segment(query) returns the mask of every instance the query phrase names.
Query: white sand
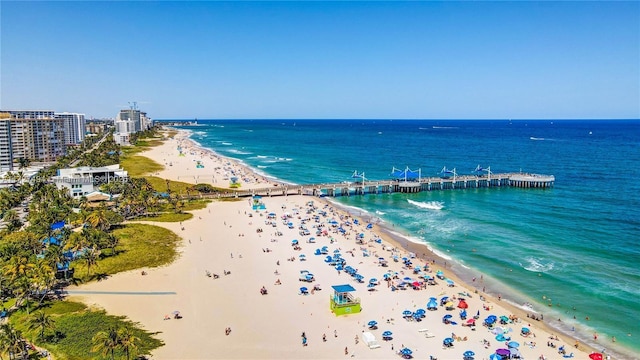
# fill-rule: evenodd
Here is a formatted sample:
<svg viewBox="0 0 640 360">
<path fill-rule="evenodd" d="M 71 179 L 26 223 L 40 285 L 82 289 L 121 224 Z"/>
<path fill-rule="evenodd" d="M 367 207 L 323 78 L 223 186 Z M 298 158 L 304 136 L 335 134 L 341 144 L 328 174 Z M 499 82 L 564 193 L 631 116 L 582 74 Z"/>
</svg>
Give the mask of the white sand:
<svg viewBox="0 0 640 360">
<path fill-rule="evenodd" d="M 422 290 L 391 291 L 382 279 L 383 273 L 389 270 L 414 278 L 412 271 L 393 261 L 390 252 L 381 247 L 393 248 L 386 240 L 381 244 L 373 242 L 375 229 L 366 230 L 363 225 L 350 229 L 347 237 L 333 233 L 327 222 L 330 217 L 339 220 L 340 213 L 331 214 L 332 208 L 314 197 L 296 196 L 265 198 L 266 211 L 251 211 L 251 198 L 233 202 L 212 202 L 206 209 L 194 211 L 194 218 L 183 223 L 184 231 L 179 223 L 155 223 L 182 236 L 184 240 L 179 260 L 165 267 L 148 269 L 146 277 L 135 271 L 114 275 L 107 280 L 81 286 L 77 290 L 91 290 L 99 292 L 176 292 L 168 295 L 132 294 L 88 294 L 74 297 L 105 309 L 112 314 L 127 316 L 158 336 L 166 345 L 153 352 L 153 358 L 161 359 L 286 358 L 290 359 L 343 358 L 400 358 L 396 353 L 403 345 L 412 349 L 415 358 L 461 359 L 467 349 L 476 353 L 475 359 L 486 359 L 501 345 L 482 323 L 488 314 L 509 315 L 517 312 L 500 301 L 482 302 L 478 293 L 467 298 L 469 319 L 480 310 L 477 328 L 462 327 L 458 309 L 447 311 L 439 306 L 437 311 L 428 311 L 422 322 L 403 320 L 401 311 L 425 308 L 429 297 L 455 296 L 469 291 L 456 281 L 455 287 L 447 287 L 443 280 Z M 529 323 L 526 317 L 520 322 L 504 326 L 512 340 L 519 341 L 521 354 L 527 359 L 537 359 L 542 355 L 549 359 L 563 358 L 556 350 L 547 346 L 551 333 L 539 322 Z M 203 156 L 205 170 L 223 166 L 229 160 L 207 155 L 177 156 L 176 140 L 171 140 L 141 155 L 151 157 L 162 163 L 164 158 L 174 164 L 159 173 L 162 177 L 184 181 L 194 172 L 192 156 Z M 356 288 L 355 296 L 361 299 L 363 312 L 337 317 L 329 311 L 330 285 L 349 284 Z M 365 283 L 360 284 L 344 272 L 340 273 L 324 262 L 325 256 L 313 255 L 315 250 L 326 245 L 331 252 L 339 248 L 346 261 L 365 277 Z M 300 236 L 297 230 L 302 221 L 294 212 L 297 208 L 302 218 L 315 216 L 306 212 L 309 200 L 317 207 L 316 213 L 323 210 L 329 213 L 318 222 L 309 221 L 306 226 L 315 234 L 313 226 L 324 225 L 329 229 L 329 236 L 315 236 L 316 244 L 306 243 L 310 236 Z M 370 350 L 361 339 L 369 320 L 377 320 L 379 328 L 371 331 L 382 347 Z M 562 345 L 577 358 L 587 359 L 589 349 L 583 346 L 576 350 L 573 339 L 560 339 L 555 345 Z M 456 341 L 453 348 L 443 350 L 442 341 L 453 333 L 467 341 Z M 298 280 L 300 270 L 310 270 L 317 280 L 309 284 Z M 301 286 L 313 287 L 317 282 L 323 290 L 305 296 L 298 294 Z M 373 293 L 366 290 L 366 284 L 373 276 L 382 282 Z M 286 227 L 280 218 L 287 212 L 293 215 L 294 230 Z M 530 327 L 536 337 L 523 338 L 519 332 L 523 326 Z M 170 314 L 175 310 L 181 311 L 182 319 L 163 320 L 165 314 Z M 268 212 L 277 213 L 276 227 L 266 224 Z M 375 254 L 386 257 L 390 266 L 385 268 L 379 266 Z M 441 319 L 447 313 L 459 325 L 444 325 Z M 381 335 L 386 329 L 393 332 L 393 341 L 383 341 Z M 356 245 L 355 234 L 365 233 L 365 245 Z M 292 239 L 299 239 L 302 250 L 298 251 L 291 246 Z M 309 346 L 302 346 L 302 331 L 306 334 Z M 264 179 L 258 178 L 254 185 L 265 186 Z M 268 295 L 260 295 L 261 286 L 267 287 Z M 431 338 L 425 337 L 424 328 L 435 335 Z M 207 271 L 220 276 L 216 279 L 206 276 Z M 413 265 L 424 265 L 423 261 L 414 258 Z M 491 347 L 483 347 L 483 339 L 490 341 Z M 536 347 L 525 346 L 525 342 L 536 342 Z M 306 261 L 299 261 L 299 254 L 306 254 Z M 362 247 L 372 255 L 363 257 Z M 226 327 L 231 327 L 231 335 L 225 335 Z M 278 278 L 283 285 L 273 285 Z M 433 274 L 440 268 L 432 265 Z M 447 278 L 457 279 L 445 271 Z M 338 241 L 331 245 L 330 236 Z M 283 236 L 273 235 L 277 229 Z M 492 308 L 485 312 L 483 305 Z"/>
</svg>

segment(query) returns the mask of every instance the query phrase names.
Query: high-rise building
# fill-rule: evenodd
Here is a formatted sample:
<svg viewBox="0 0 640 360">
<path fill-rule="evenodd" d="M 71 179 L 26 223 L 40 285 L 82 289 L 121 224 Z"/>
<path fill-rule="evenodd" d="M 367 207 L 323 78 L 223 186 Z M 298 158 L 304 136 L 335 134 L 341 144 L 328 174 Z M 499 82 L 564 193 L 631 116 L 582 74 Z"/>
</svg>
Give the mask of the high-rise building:
<svg viewBox="0 0 640 360">
<path fill-rule="evenodd" d="M 134 108 L 121 110 L 116 117 L 114 124 L 116 129 L 114 135 L 114 140 L 119 144 L 129 144 L 129 138 L 131 134 L 149 129 L 152 124 L 152 120 L 148 118 L 146 112 L 143 112 L 135 108 L 135 102 L 134 104 Z"/>
<path fill-rule="evenodd" d="M 27 110 L 0 111 L 4 114 L 9 113 L 9 118 L 5 115 L 0 118 L 0 168 L 5 171 L 11 171 L 16 167 L 20 158 L 27 159 L 31 162 L 52 162 L 66 153 L 64 123 L 63 119 L 56 119 L 53 111 Z"/>
<path fill-rule="evenodd" d="M 85 132 L 86 122 L 84 114 L 72 113 L 65 112 L 63 113 L 55 113 L 55 118 L 59 119 L 63 119 L 64 123 L 65 139 L 65 145 L 76 145 L 81 143 L 85 138 Z"/>
</svg>

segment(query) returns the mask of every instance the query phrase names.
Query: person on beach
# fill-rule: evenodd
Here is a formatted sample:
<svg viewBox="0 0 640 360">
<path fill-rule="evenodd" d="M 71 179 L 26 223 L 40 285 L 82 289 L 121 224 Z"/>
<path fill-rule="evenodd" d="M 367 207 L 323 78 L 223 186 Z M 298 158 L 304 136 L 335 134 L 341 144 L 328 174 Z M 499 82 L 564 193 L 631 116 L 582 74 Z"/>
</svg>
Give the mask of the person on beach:
<svg viewBox="0 0 640 360">
<path fill-rule="evenodd" d="M 345 347 L 345 355 L 348 355 L 348 347 Z"/>
</svg>

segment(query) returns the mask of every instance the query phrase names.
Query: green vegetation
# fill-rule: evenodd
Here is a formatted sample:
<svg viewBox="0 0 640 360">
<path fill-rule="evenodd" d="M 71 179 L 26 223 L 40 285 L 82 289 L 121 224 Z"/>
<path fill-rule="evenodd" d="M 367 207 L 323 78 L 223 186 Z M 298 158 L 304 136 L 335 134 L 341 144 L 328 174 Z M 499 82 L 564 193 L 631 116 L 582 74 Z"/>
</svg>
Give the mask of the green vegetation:
<svg viewBox="0 0 640 360">
<path fill-rule="evenodd" d="M 22 170 L 6 175 L 16 184 L 10 189 L 0 189 L 0 214 L 7 226 L 0 233 L 0 297 L 10 313 L 9 321 L 0 326 L 0 354 L 20 353 L 21 339 L 26 338 L 52 352 L 57 359 L 118 358 L 133 358 L 137 354 L 146 354 L 163 344 L 123 318 L 109 316 L 103 311 L 89 310 L 82 304 L 54 299 L 53 290 L 74 283 L 96 280 L 121 272 L 147 267 L 163 266 L 176 260 L 180 237 L 168 230 L 152 225 L 136 223 L 121 225 L 126 220 L 185 221 L 194 215 L 185 211 L 205 208 L 209 201 L 198 199 L 188 200 L 181 195 L 196 195 L 221 191 L 209 185 L 195 185 L 143 175 L 163 169 L 161 165 L 136 154 L 160 143 L 155 129 L 136 136 L 136 146 L 120 148 L 108 133 L 99 145 L 95 145 L 99 138 L 92 138 L 45 170 L 31 182 L 25 180 Z M 99 190 L 113 195 L 113 200 L 96 206 L 84 197 L 72 198 L 66 190 L 60 190 L 44 180 L 59 168 L 73 166 L 103 166 L 120 163 L 130 172 L 129 181 L 104 184 Z M 14 209 L 29 200 L 29 214 L 24 225 Z M 67 226 L 52 230 L 51 224 L 63 221 Z M 58 270 L 58 264 L 69 264 L 68 269 Z"/>
<path fill-rule="evenodd" d="M 153 215 L 146 217 L 136 219 L 139 221 L 145 221 L 166 222 L 179 222 L 188 220 L 193 218 L 193 214 L 189 213 L 158 213 L 160 214 Z"/>
<path fill-rule="evenodd" d="M 156 172 L 164 169 L 164 166 L 146 157 L 137 155 L 127 155 L 122 157 L 120 164 L 124 170 L 128 172 L 129 176 L 141 176 L 147 174 Z"/>
<path fill-rule="evenodd" d="M 77 260 L 71 264 L 75 269 L 75 276 L 83 282 L 109 275 L 145 267 L 156 267 L 169 264 L 177 258 L 177 249 L 180 239 L 177 235 L 169 230 L 156 226 L 144 224 L 129 224 L 120 228 L 113 230 L 113 235 L 119 240 L 115 250 L 115 256 L 101 256 L 93 266 L 97 274 L 92 276 L 87 266 L 86 259 Z"/>
<path fill-rule="evenodd" d="M 43 318 L 49 317 L 54 327 L 44 330 L 44 343 L 40 343 L 52 353 L 56 359 L 63 360 L 88 359 L 108 359 L 110 355 L 104 356 L 98 351 L 92 351 L 95 346 L 94 337 L 108 329 L 118 329 L 121 336 L 126 332 L 122 329 L 128 329 L 131 335 L 138 339 L 133 342 L 136 347 L 129 347 L 131 355 L 148 355 L 152 350 L 164 345 L 161 341 L 153 337 L 153 333 L 137 328 L 138 324 L 133 323 L 125 318 L 106 314 L 104 310 L 94 310 L 87 308 L 84 304 L 71 301 L 58 301 L 49 303 L 39 308 L 37 312 L 29 314 L 23 311 L 19 311 L 11 315 L 11 322 L 27 339 L 37 339 L 40 335 L 42 327 L 35 327 L 29 330 L 29 324 L 33 324 L 35 319 L 39 316 Z M 122 344 L 114 348 L 114 354 L 116 358 L 126 358 L 125 350 Z"/>
</svg>

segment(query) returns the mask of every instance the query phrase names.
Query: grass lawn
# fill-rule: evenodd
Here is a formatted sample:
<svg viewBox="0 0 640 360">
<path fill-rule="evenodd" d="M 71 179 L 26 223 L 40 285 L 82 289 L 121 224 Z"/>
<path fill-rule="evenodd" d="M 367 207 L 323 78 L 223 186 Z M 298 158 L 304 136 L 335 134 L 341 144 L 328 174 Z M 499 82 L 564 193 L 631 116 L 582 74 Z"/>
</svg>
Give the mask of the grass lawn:
<svg viewBox="0 0 640 360">
<path fill-rule="evenodd" d="M 102 310 L 89 309 L 85 304 L 66 300 L 46 303 L 28 316 L 24 310 L 11 315 L 10 320 L 13 325 L 22 332 L 24 337 L 49 350 L 57 360 L 108 359 L 100 354 L 91 352 L 93 336 L 100 331 L 107 331 L 111 327 L 118 329 L 124 327 L 129 327 L 135 336 L 139 338 L 137 354 L 142 355 L 148 355 L 153 350 L 163 345 L 162 341 L 153 337 L 153 333 L 140 329 L 138 325 L 128 320 L 124 317 L 109 315 Z M 27 331 L 29 318 L 36 312 L 42 311 L 51 316 L 54 321 L 54 328 L 45 332 L 46 340 L 38 340 L 38 330 Z M 124 353 L 118 349 L 115 353 L 115 358 L 120 359 L 124 358 Z M 52 335 L 58 331 L 61 335 L 58 339 Z"/>
<path fill-rule="evenodd" d="M 94 280 L 97 274 L 112 275 L 116 273 L 147 267 L 156 267 L 172 263 L 177 257 L 177 247 L 180 241 L 180 237 L 171 231 L 161 227 L 144 224 L 128 224 L 120 228 L 114 230 L 113 234 L 118 238 L 120 243 L 116 248 L 116 255 L 100 259 L 97 264 L 91 267 L 91 275 L 87 275 L 86 261 L 80 260 L 74 261 L 70 266 L 76 269 L 74 276 L 84 281 Z M 107 249 L 106 253 L 111 254 Z"/>
<path fill-rule="evenodd" d="M 120 158 L 120 164 L 123 169 L 127 171 L 129 176 L 136 177 L 144 175 L 144 174 L 153 173 L 164 169 L 164 166 L 146 157 L 137 155 L 125 155 Z"/>
<path fill-rule="evenodd" d="M 179 222 L 188 220 L 193 218 L 193 214 L 189 213 L 180 213 L 169 212 L 165 213 L 161 213 L 154 216 L 141 217 L 134 220 L 139 221 L 146 221 L 167 222 Z"/>
</svg>

